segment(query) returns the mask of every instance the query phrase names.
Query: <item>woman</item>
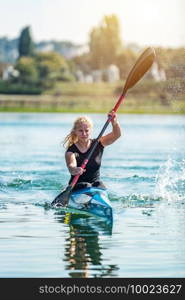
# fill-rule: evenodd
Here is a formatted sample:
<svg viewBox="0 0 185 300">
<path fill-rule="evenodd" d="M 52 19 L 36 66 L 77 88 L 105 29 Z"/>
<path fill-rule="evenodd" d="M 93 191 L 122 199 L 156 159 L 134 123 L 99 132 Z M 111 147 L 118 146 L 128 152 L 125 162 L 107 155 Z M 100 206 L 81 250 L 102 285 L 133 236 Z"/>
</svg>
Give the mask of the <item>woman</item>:
<svg viewBox="0 0 185 300">
<path fill-rule="evenodd" d="M 85 116 L 77 118 L 69 135 L 68 134 L 64 141 L 64 145 L 67 145 L 67 149 L 65 155 L 66 163 L 71 176 L 69 183 L 70 184 L 73 179 L 75 175 L 80 175 L 77 183 L 72 190 L 77 190 L 83 188 L 93 186 L 102 188 L 106 188 L 101 180 L 100 182 L 100 169 L 102 156 L 104 148 L 105 147 L 115 142 L 121 135 L 121 129 L 115 113 L 112 112 L 108 115 L 111 116 L 112 130 L 110 133 L 101 137 L 97 146 L 86 166 L 86 170 L 80 167 L 82 163 L 87 156 L 92 147 L 95 142 L 95 139 L 91 139 L 92 127 L 93 127 L 92 122 L 89 118 Z"/>
</svg>

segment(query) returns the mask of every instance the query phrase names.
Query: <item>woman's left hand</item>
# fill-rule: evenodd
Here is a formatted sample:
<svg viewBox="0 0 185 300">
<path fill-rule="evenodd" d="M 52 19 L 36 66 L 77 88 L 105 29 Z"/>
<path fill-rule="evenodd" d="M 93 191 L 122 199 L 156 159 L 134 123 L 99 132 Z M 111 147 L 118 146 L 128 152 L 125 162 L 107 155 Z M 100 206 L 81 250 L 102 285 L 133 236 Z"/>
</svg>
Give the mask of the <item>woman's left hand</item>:
<svg viewBox="0 0 185 300">
<path fill-rule="evenodd" d="M 108 117 L 111 117 L 111 121 L 112 125 L 118 124 L 117 123 L 117 116 L 115 112 L 113 111 L 111 111 L 108 115 Z"/>
</svg>

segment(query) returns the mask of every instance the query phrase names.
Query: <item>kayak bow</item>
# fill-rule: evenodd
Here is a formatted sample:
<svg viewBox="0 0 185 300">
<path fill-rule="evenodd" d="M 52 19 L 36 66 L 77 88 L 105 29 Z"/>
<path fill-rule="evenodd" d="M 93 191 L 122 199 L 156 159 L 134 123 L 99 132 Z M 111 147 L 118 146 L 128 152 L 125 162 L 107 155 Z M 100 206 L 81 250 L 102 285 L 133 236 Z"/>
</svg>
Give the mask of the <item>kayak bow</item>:
<svg viewBox="0 0 185 300">
<path fill-rule="evenodd" d="M 112 208 L 108 195 L 107 190 L 105 189 L 94 187 L 88 187 L 90 188 L 85 188 L 75 191 L 71 193 L 68 205 L 68 208 L 76 209 L 91 215 L 94 215 L 103 218 L 108 219 L 112 222 L 113 217 Z M 60 201 L 53 206 L 60 207 Z"/>
</svg>

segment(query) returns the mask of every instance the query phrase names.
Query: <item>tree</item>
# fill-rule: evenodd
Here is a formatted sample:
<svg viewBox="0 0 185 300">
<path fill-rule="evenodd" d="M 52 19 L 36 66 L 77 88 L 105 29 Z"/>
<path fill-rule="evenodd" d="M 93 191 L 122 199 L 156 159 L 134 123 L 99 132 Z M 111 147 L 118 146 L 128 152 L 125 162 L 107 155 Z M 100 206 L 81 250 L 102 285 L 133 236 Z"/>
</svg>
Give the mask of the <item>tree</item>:
<svg viewBox="0 0 185 300">
<path fill-rule="evenodd" d="M 34 52 L 34 45 L 30 32 L 30 27 L 25 27 L 21 32 L 18 44 L 18 47 L 19 57 L 26 56 L 32 56 Z"/>
<path fill-rule="evenodd" d="M 62 81 L 68 81 L 75 80 L 70 72 L 69 67 L 65 59 L 61 55 L 54 52 L 47 52 L 43 53 L 38 53 L 31 57 L 26 57 L 26 56 L 19 58 L 14 68 L 19 72 L 19 76 L 11 81 L 13 82 L 25 85 L 30 85 L 30 87 L 39 87 L 43 89 L 53 88 L 56 82 L 61 80 Z"/>
<path fill-rule="evenodd" d="M 91 65 L 93 69 L 102 69 L 106 67 L 111 64 L 113 64 L 116 62 L 116 58 L 120 51 L 121 51 L 122 45 L 121 39 L 120 36 L 120 28 L 119 21 L 116 15 L 111 15 L 109 16 L 105 16 L 100 24 L 100 26 L 93 28 L 90 34 L 90 40 L 89 44 L 91 59 Z"/>
<path fill-rule="evenodd" d="M 67 64 L 64 58 L 59 54 L 55 52 L 47 52 L 43 53 L 39 53 L 35 55 L 35 60 L 39 75 L 41 85 L 45 88 L 52 88 L 58 79 L 59 80 L 71 80 L 70 76 L 69 75 L 69 69 Z"/>
<path fill-rule="evenodd" d="M 90 63 L 91 65 L 91 60 L 90 53 L 84 53 L 84 54 L 74 57 L 72 60 L 75 65 L 76 69 L 80 69 L 84 74 L 88 74 L 91 70 Z"/>
<path fill-rule="evenodd" d="M 156 51 L 157 61 L 160 67 L 164 69 L 168 78 L 184 78 L 185 70 L 185 52 L 184 48 L 170 49 L 172 48 L 156 48 Z"/>
<path fill-rule="evenodd" d="M 21 57 L 15 66 L 16 70 L 20 71 L 19 72 L 19 76 L 13 81 L 17 81 L 22 84 L 37 85 L 39 78 L 39 74 L 35 62 L 34 58 L 30 57 Z"/>
<path fill-rule="evenodd" d="M 124 49 L 124 51 L 117 56 L 116 60 L 116 64 L 119 68 L 120 72 L 120 76 L 122 79 L 126 79 L 127 76 L 130 71 L 131 67 L 132 67 L 136 60 L 136 54 L 130 49 Z"/>
</svg>

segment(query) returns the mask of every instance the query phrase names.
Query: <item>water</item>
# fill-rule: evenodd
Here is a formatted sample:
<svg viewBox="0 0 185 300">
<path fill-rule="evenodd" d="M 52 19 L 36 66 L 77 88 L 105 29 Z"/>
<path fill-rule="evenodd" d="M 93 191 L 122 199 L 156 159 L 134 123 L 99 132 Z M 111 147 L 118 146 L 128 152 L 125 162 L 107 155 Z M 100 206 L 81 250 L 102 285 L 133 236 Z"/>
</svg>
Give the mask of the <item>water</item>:
<svg viewBox="0 0 185 300">
<path fill-rule="evenodd" d="M 0 262 L 0 277 L 185 277 L 185 271 L 185 142 L 185 118 L 180 116 L 126 115 L 120 115 L 119 118 L 124 135 L 115 143 L 105 149 L 102 163 L 101 176 L 108 189 L 113 208 L 114 220 L 112 229 L 101 219 L 59 211 L 50 207 L 50 203 L 54 198 L 67 183 L 69 176 L 64 160 L 64 149 L 60 144 L 62 140 L 69 131 L 74 120 L 78 115 L 72 114 L 20 114 L 2 113 L 0 117 Z M 93 137 L 96 137 L 106 121 L 106 115 L 91 115 L 95 125 Z"/>
</svg>

